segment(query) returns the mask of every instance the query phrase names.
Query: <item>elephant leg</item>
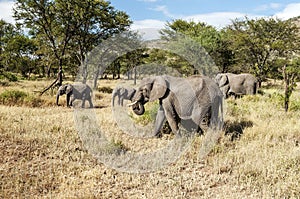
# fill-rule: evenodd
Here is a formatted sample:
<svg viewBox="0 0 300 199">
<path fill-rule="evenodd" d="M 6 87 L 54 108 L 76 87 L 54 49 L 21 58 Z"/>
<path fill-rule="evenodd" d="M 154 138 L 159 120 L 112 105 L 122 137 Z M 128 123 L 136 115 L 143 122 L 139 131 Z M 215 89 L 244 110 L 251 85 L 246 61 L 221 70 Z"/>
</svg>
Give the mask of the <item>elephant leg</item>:
<svg viewBox="0 0 300 199">
<path fill-rule="evenodd" d="M 70 102 L 71 95 L 67 94 L 66 99 L 67 107 L 70 107 L 71 105 L 71 100 Z"/>
<path fill-rule="evenodd" d="M 91 98 L 88 99 L 88 101 L 91 109 L 92 107 L 93 109 L 93 104 Z"/>
<path fill-rule="evenodd" d="M 225 99 L 229 97 L 229 93 L 230 87 L 229 85 L 226 85 L 220 88 L 220 89 L 222 92 Z"/>
<path fill-rule="evenodd" d="M 86 98 L 84 98 L 82 99 L 82 103 L 81 107 L 84 108 L 85 106 L 85 104 Z"/>
<path fill-rule="evenodd" d="M 180 123 L 177 120 L 178 117 L 176 112 L 173 108 L 171 104 L 166 107 L 164 107 L 164 110 L 166 118 L 173 133 L 177 136 L 181 136 L 179 129 L 178 123 Z"/>
<path fill-rule="evenodd" d="M 166 118 L 164 110 L 163 110 L 162 106 L 160 106 L 157 113 L 154 127 L 154 136 L 159 136 L 160 131 Z"/>
<path fill-rule="evenodd" d="M 124 97 L 120 97 L 119 100 L 119 105 L 123 106 Z"/>
<path fill-rule="evenodd" d="M 75 97 L 73 96 L 72 96 L 70 101 L 69 106 L 73 106 L 73 102 L 75 101 Z"/>
</svg>

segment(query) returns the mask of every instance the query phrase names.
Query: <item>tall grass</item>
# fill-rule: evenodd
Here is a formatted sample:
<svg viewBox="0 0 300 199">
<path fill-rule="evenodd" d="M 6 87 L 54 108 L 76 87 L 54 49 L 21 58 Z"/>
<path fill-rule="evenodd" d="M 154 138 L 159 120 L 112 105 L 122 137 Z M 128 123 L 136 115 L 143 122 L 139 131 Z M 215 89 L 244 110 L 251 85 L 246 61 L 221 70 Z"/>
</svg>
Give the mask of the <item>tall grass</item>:
<svg viewBox="0 0 300 199">
<path fill-rule="evenodd" d="M 32 107 L 23 104 L 29 96 L 34 96 L 35 91 L 39 90 L 48 82 L 33 82 L 21 81 L 0 89 L 0 95 L 7 99 L 17 99 L 17 103 L 13 106 L 0 105 L 0 198 L 299 198 L 300 188 L 300 121 L 300 110 L 296 108 L 286 114 L 280 100 L 280 90 L 264 89 L 264 95 L 246 96 L 236 100 L 232 99 L 226 100 L 226 109 L 224 133 L 210 155 L 204 159 L 198 159 L 198 153 L 204 136 L 197 136 L 190 148 L 178 161 L 165 168 L 152 173 L 140 174 L 131 174 L 119 172 L 104 165 L 87 152 L 74 126 L 73 110 L 65 107 L 58 107 L 50 105 L 39 107 Z M 121 131 L 115 122 L 111 112 L 111 93 L 101 93 L 101 98 L 93 102 L 101 108 L 94 109 L 97 115 L 97 119 L 105 136 L 111 138 L 113 146 L 135 152 L 150 152 L 166 145 L 173 136 L 164 135 L 160 138 L 140 139 Z M 41 97 L 45 103 L 55 103 L 55 92 L 50 92 Z M 300 93 L 298 89 L 292 96 L 291 107 L 296 107 L 300 99 Z M 117 82 L 102 81 L 101 85 L 113 88 Z"/>
</svg>

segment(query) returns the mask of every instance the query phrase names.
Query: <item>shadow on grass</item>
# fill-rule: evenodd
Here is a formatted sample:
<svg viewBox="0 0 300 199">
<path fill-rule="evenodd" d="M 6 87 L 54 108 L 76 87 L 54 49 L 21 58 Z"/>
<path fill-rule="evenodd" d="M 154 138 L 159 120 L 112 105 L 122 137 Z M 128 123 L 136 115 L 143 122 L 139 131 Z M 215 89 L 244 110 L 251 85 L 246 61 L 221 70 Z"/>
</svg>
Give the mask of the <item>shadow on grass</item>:
<svg viewBox="0 0 300 199">
<path fill-rule="evenodd" d="M 100 109 L 110 107 L 106 105 L 96 105 L 92 108 L 96 109 Z"/>
<path fill-rule="evenodd" d="M 231 141 L 233 141 L 240 138 L 240 136 L 244 133 L 244 129 L 248 127 L 252 127 L 253 126 L 253 122 L 248 120 L 242 120 L 240 121 L 225 121 L 224 125 L 225 135 L 227 135 L 231 137 Z"/>
</svg>

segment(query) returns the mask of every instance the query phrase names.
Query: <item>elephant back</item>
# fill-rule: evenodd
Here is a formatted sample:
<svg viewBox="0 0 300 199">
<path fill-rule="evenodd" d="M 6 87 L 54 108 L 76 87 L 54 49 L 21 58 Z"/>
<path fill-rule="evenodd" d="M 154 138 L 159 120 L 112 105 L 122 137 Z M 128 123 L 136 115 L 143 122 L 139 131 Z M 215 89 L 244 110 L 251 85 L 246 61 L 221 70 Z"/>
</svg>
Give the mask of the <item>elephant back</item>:
<svg viewBox="0 0 300 199">
<path fill-rule="evenodd" d="M 73 95 L 77 96 L 75 97 L 79 97 L 83 94 L 88 94 L 90 95 L 92 91 L 92 90 L 88 85 L 84 84 L 74 84 L 73 87 Z"/>
</svg>

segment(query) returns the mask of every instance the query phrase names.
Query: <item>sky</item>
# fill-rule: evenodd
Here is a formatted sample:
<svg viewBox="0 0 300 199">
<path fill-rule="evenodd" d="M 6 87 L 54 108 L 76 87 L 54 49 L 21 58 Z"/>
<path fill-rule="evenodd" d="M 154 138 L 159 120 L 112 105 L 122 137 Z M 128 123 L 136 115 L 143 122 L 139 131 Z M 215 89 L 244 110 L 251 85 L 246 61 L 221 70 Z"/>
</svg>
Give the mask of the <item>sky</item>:
<svg viewBox="0 0 300 199">
<path fill-rule="evenodd" d="M 219 29 L 229 24 L 233 19 L 247 17 L 251 18 L 270 17 L 276 17 L 280 19 L 288 19 L 292 17 L 300 16 L 300 0 L 110 0 L 112 6 L 118 10 L 125 11 L 133 22 L 131 29 L 140 31 L 143 35 L 145 39 L 155 39 L 159 37 L 158 30 L 165 27 L 166 22 L 170 22 L 175 19 L 181 19 L 189 21 L 204 22 Z M 14 4 L 14 1 L 8 0 L 0 0 L 0 18 L 1 18 L 8 22 L 13 23 L 14 21 L 12 17 L 12 8 Z"/>
</svg>

